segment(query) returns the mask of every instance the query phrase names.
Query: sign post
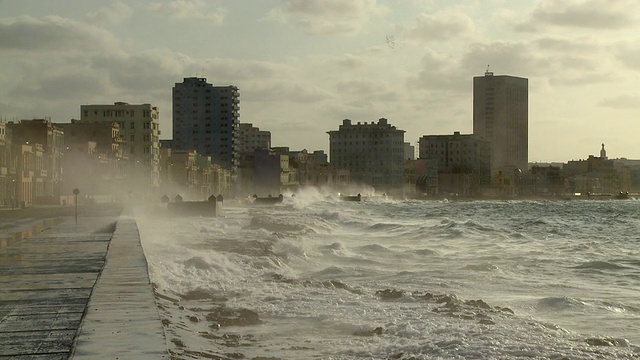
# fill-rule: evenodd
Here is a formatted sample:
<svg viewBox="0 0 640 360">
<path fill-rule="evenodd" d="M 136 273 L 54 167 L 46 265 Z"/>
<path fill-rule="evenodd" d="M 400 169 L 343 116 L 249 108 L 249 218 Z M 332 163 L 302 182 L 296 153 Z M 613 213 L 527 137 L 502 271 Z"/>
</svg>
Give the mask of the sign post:
<svg viewBox="0 0 640 360">
<path fill-rule="evenodd" d="M 73 191 L 73 193 L 75 197 L 74 201 L 75 205 L 75 222 L 77 225 L 77 214 L 78 200 L 77 200 L 79 192 L 80 192 L 78 188 L 74 188 Z"/>
</svg>

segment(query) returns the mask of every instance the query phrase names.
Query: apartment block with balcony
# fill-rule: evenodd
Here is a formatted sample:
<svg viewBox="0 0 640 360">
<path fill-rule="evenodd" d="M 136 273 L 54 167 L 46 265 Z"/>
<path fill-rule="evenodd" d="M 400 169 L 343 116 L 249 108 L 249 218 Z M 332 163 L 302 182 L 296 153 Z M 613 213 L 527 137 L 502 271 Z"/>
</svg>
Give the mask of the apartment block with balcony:
<svg viewBox="0 0 640 360">
<path fill-rule="evenodd" d="M 239 119 L 239 89 L 235 86 L 215 86 L 207 82 L 205 78 L 190 77 L 184 78 L 182 83 L 176 83 L 172 90 L 173 108 L 173 149 L 177 151 L 190 151 L 194 150 L 205 156 L 210 156 L 213 162 L 225 168 L 235 172 L 240 160 Z"/>
</svg>

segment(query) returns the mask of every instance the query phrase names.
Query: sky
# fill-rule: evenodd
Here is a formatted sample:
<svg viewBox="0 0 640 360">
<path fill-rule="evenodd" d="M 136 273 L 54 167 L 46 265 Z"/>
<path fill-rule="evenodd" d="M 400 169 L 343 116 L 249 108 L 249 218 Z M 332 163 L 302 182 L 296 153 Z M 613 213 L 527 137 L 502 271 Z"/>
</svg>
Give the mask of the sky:
<svg viewBox="0 0 640 360">
<path fill-rule="evenodd" d="M 240 91 L 240 120 L 272 133 L 272 146 L 287 146 L 294 150 L 329 150 L 328 131 L 337 130 L 343 119 L 368 123 L 383 118 L 405 132 L 405 140 L 415 146 L 422 135 L 472 134 L 472 80 L 488 69 L 495 74 L 529 78 L 529 162 L 566 162 L 598 155 L 603 142 L 609 158 L 640 159 L 640 91 L 640 8 L 635 0 L 228 0 L 111 1 L 85 0 L 0 0 L 0 119 L 6 121 L 50 117 L 54 123 L 79 119 L 81 104 L 110 104 L 119 100 L 133 104 L 149 103 L 160 108 L 161 139 L 172 138 L 171 88 L 186 77 L 202 77 L 214 85 L 236 85 Z"/>
</svg>

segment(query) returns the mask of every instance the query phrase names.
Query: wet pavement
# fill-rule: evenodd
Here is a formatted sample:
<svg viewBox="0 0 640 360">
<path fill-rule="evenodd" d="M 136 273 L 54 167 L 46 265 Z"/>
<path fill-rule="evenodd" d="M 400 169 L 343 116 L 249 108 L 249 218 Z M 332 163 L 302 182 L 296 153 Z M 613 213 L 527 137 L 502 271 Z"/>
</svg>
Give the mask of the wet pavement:
<svg viewBox="0 0 640 360">
<path fill-rule="evenodd" d="M 162 327 L 148 275 L 147 266 L 135 221 L 121 214 L 121 207 L 110 205 L 81 209 L 76 223 L 74 214 L 70 215 L 67 209 L 21 209 L 22 213 L 10 210 L 0 212 L 0 359 L 169 359 Z"/>
</svg>

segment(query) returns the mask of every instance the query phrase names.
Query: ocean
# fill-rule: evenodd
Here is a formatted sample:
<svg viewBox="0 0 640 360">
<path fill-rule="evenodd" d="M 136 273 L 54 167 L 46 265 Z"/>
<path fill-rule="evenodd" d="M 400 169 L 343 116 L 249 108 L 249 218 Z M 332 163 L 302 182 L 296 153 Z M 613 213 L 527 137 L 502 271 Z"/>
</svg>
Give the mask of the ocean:
<svg viewBox="0 0 640 360">
<path fill-rule="evenodd" d="M 282 204 L 260 207 L 227 200 L 217 218 L 168 218 L 159 211 L 136 215 L 172 359 L 640 359 L 640 200 L 504 201 L 461 201 L 393 200 L 379 195 L 359 202 L 340 201 L 336 195 L 307 190 L 285 198 Z"/>
</svg>

